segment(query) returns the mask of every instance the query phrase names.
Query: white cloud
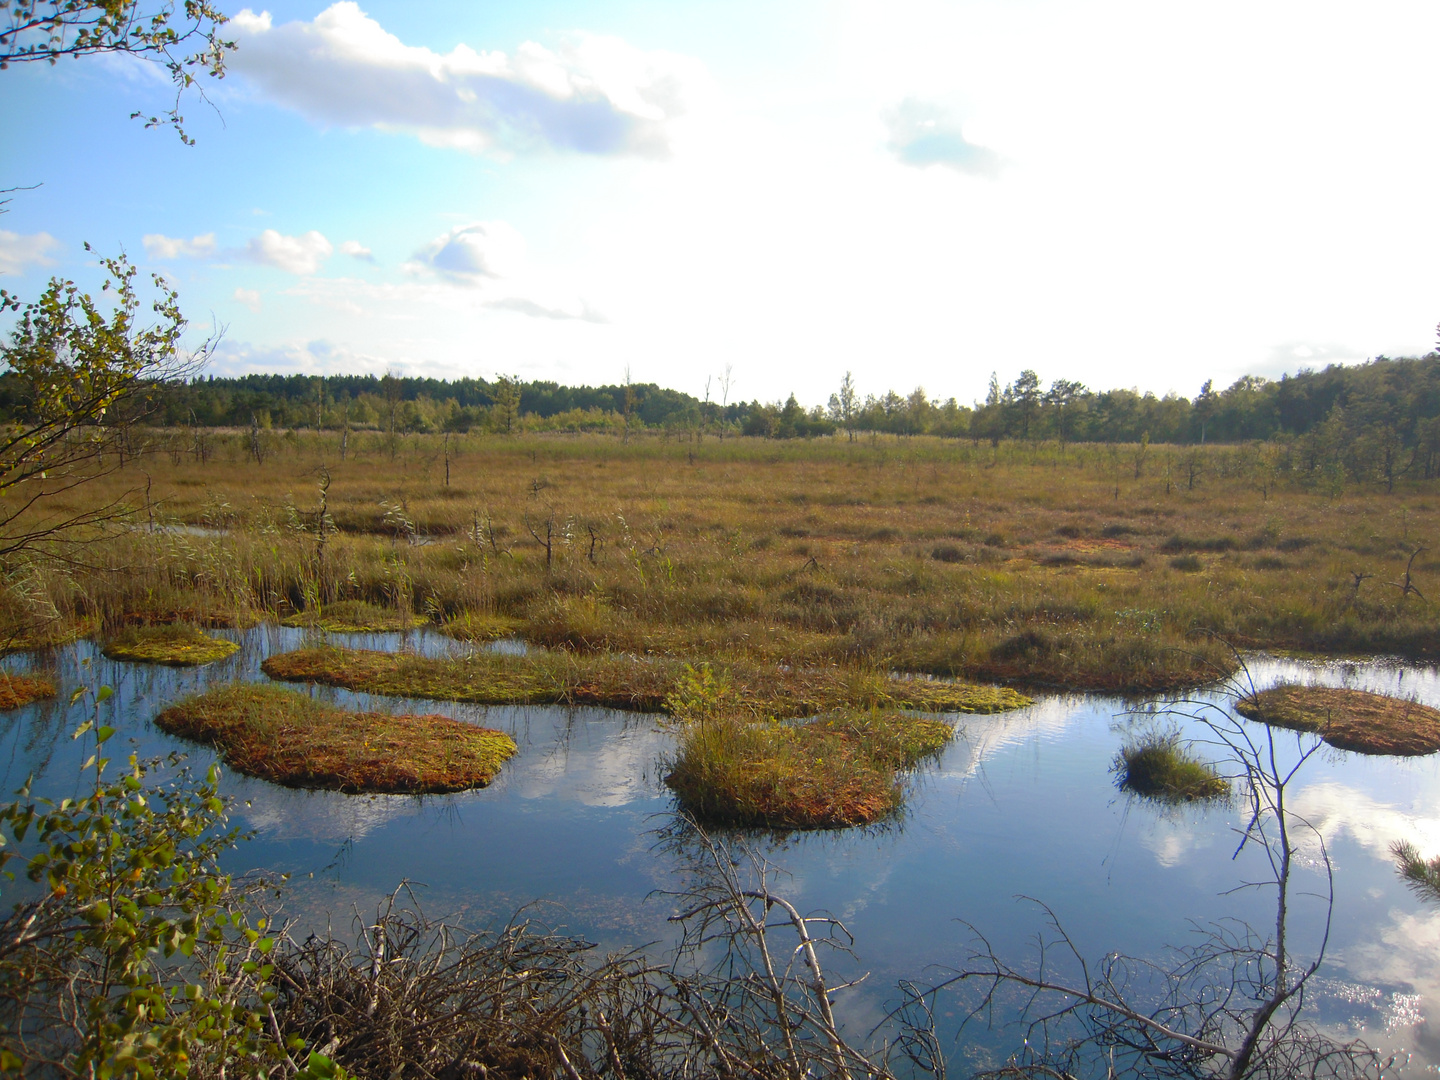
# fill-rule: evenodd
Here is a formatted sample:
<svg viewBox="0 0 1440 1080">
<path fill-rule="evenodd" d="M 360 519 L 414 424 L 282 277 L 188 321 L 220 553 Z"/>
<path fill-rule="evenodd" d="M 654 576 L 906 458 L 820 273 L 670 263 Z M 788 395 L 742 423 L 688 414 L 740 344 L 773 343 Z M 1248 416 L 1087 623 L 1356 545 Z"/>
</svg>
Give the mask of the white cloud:
<svg viewBox="0 0 1440 1080">
<path fill-rule="evenodd" d="M 178 257 L 197 258 L 207 257 L 215 252 L 216 244 L 214 232 L 193 237 L 189 241 L 182 238 L 171 238 L 159 233 L 143 235 L 142 240 L 147 256 L 153 259 L 173 259 Z"/>
<path fill-rule="evenodd" d="M 0 229 L 0 274 L 23 274 L 29 266 L 48 266 L 53 262 L 46 253 L 59 246 L 58 242 L 49 233 L 22 234 Z"/>
<path fill-rule="evenodd" d="M 321 265 L 333 252 L 333 246 L 320 232 L 312 230 L 300 236 L 286 236 L 270 228 L 248 242 L 246 254 L 253 261 L 299 275 L 313 274 L 319 271 Z"/>
<path fill-rule="evenodd" d="M 662 154 L 667 150 L 666 122 L 678 114 L 681 60 L 664 54 L 646 53 L 613 38 L 587 37 L 556 52 L 527 41 L 510 56 L 502 52 L 479 52 L 462 43 L 446 54 L 405 44 L 349 0 L 343 0 L 320 13 L 312 22 L 295 21 L 275 26 L 268 12 L 241 11 L 230 23 L 240 47 L 228 61 L 229 70 L 246 76 L 274 100 L 320 122 L 411 133 L 430 145 L 451 146 L 477 152 L 493 148 L 506 151 L 546 148 L 592 154 Z"/>
<path fill-rule="evenodd" d="M 582 301 L 577 309 L 562 307 L 550 307 L 529 299 L 517 296 L 487 302 L 482 305 L 487 308 L 514 312 L 532 317 L 559 320 L 578 320 L 602 324 L 609 321 L 600 313 Z"/>
<path fill-rule="evenodd" d="M 515 276 L 525 262 L 525 243 L 523 237 L 506 222 L 478 222 L 456 227 L 438 237 L 415 255 L 404 267 L 411 272 L 432 271 L 451 282 L 474 285 L 486 280 Z"/>
<path fill-rule="evenodd" d="M 233 294 L 233 299 L 241 303 L 254 313 L 258 313 L 261 308 L 261 295 L 258 291 L 237 287 Z"/>
<path fill-rule="evenodd" d="M 967 174 L 993 178 L 1000 172 L 1001 160 L 993 150 L 967 141 L 958 124 L 942 108 L 908 97 L 883 117 L 889 132 L 888 148 L 902 164 L 923 168 L 933 165 L 942 165 Z"/>
<path fill-rule="evenodd" d="M 341 243 L 339 249 L 342 253 L 363 261 L 374 262 L 373 253 L 371 249 L 362 245 L 358 241 L 348 240 Z"/>
</svg>

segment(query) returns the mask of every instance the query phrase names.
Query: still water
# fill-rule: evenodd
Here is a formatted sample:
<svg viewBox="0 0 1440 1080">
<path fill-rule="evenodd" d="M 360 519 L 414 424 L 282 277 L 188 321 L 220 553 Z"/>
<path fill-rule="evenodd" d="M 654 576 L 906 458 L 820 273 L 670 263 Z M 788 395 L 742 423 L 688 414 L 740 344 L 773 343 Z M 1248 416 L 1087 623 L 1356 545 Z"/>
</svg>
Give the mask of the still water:
<svg viewBox="0 0 1440 1080">
<path fill-rule="evenodd" d="M 1225 696 L 1215 691 L 1160 718 L 1137 716 L 1134 704 L 1097 696 L 1044 695 L 1033 707 L 991 717 L 956 717 L 961 732 L 943 755 L 914 776 L 903 819 L 877 829 L 747 838 L 753 848 L 784 872 L 777 890 L 800 907 L 841 917 L 855 938 L 858 970 L 872 973 L 848 1005 L 851 1025 L 860 1034 L 893 998 L 896 980 L 938 978 L 969 955 L 978 931 L 1008 961 L 1024 964 L 1049 906 L 1088 959 L 1116 951 L 1157 960 L 1218 920 L 1241 919 L 1263 928 L 1274 918 L 1273 891 L 1235 889 L 1264 875 L 1258 848 L 1235 853 L 1247 816 L 1242 804 L 1164 810 L 1117 792 L 1110 766 L 1128 732 L 1155 723 L 1177 726 L 1216 761 L 1226 757 L 1210 729 L 1192 717 L 1205 703 L 1224 710 Z M 256 833 L 230 860 L 234 870 L 262 867 L 292 875 L 287 911 L 303 927 L 344 926 L 406 879 L 414 883 L 427 910 L 480 926 L 501 922 L 526 903 L 542 921 L 614 947 L 665 946 L 678 853 L 660 835 L 673 821 L 674 803 L 661 780 L 673 740 L 656 717 L 609 710 L 472 706 L 381 698 L 316 687 L 316 696 L 364 709 L 438 712 L 510 731 L 521 749 L 490 788 L 441 797 L 363 796 L 294 791 L 228 774 L 223 786 L 241 804 L 235 820 Z M 1306 762 L 1287 788 L 1287 802 L 1315 831 L 1301 836 L 1290 947 L 1308 957 L 1323 925 L 1324 851 L 1334 871 L 1334 919 L 1313 1014 L 1333 1028 L 1409 1057 L 1408 1075 L 1434 1071 L 1440 1060 L 1440 957 L 1440 909 L 1415 899 L 1396 875 L 1389 845 L 1408 839 L 1428 857 L 1440 853 L 1440 756 L 1410 760 L 1368 757 L 1324 749 Z M 10 657 L 7 667 L 53 667 L 65 699 L 77 685 L 113 687 L 101 717 L 118 730 L 115 743 L 147 756 L 183 749 L 203 769 L 211 755 L 158 732 L 150 719 L 170 702 L 216 683 L 256 678 L 264 656 L 302 645 L 304 631 L 265 627 L 232 635 L 242 648 L 229 659 L 194 671 L 111 662 L 85 641 L 43 657 Z M 34 773 L 37 794 L 75 794 L 82 749 L 69 736 L 85 709 L 51 702 L 0 715 L 0 784 L 11 791 Z M 1313 664 L 1251 656 L 1248 676 L 1260 688 L 1284 679 L 1399 693 L 1440 707 L 1440 672 L 1384 662 Z M 403 646 L 436 653 L 465 648 L 437 635 L 409 634 Z M 394 650 L 398 635 L 344 635 L 345 644 Z M 1282 757 L 1296 758 L 1299 739 L 1287 732 L 1275 740 Z M 959 1018 L 942 1004 L 941 1027 Z M 1244 725 L 1258 739 L 1267 729 Z"/>
</svg>

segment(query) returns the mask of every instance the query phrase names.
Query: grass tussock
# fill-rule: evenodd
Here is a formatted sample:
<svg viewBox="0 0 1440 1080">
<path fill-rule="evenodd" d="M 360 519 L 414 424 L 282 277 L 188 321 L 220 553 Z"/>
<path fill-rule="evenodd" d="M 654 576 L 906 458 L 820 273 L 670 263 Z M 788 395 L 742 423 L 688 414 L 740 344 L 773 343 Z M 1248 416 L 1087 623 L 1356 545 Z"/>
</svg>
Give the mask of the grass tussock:
<svg viewBox="0 0 1440 1080">
<path fill-rule="evenodd" d="M 108 639 L 103 646 L 103 654 L 111 659 L 179 666 L 200 666 L 223 659 L 240 649 L 236 642 L 213 637 L 189 623 L 124 627 Z"/>
<path fill-rule="evenodd" d="M 38 700 L 55 696 L 57 691 L 53 681 L 46 677 L 8 674 L 0 671 L 0 710 L 9 710 L 18 708 Z"/>
<path fill-rule="evenodd" d="M 1426 900 L 1440 901 L 1440 856 L 1426 860 L 1416 846 L 1406 840 L 1398 840 L 1391 845 L 1391 854 L 1395 858 L 1400 876 L 1417 895 Z"/>
<path fill-rule="evenodd" d="M 517 747 L 507 734 L 438 715 L 395 715 L 348 711 L 281 687 L 235 683 L 193 697 L 160 713 L 155 722 L 163 731 L 217 747 L 228 765 L 243 773 L 290 787 L 331 789 L 346 792 L 444 793 L 488 785 Z"/>
<path fill-rule="evenodd" d="M 400 611 L 357 600 L 348 600 L 312 607 L 282 619 L 282 626 L 313 628 L 329 632 L 391 632 L 417 628 L 427 624 L 428 620 L 424 615 L 405 614 Z"/>
<path fill-rule="evenodd" d="M 1223 798 L 1229 793 L 1229 785 L 1211 766 L 1198 758 L 1181 743 L 1177 732 L 1148 734 L 1121 749 L 1113 765 L 1120 788 L 1148 798 L 1169 803 L 1176 803 Z"/>
<path fill-rule="evenodd" d="M 903 714 L 876 712 L 835 714 L 799 723 L 735 720 L 689 723 L 682 732 L 677 756 L 664 782 L 676 792 L 682 806 L 700 822 L 791 829 L 839 828 L 874 823 L 896 812 L 904 797 L 900 771 L 941 750 L 954 734 L 952 724 Z"/>
<path fill-rule="evenodd" d="M 1235 706 L 1240 715 L 1274 726 L 1318 733 L 1325 742 L 1340 749 L 1378 755 L 1421 756 L 1440 750 L 1440 711 L 1414 701 L 1352 689 L 1285 684 L 1242 698 Z"/>
<path fill-rule="evenodd" d="M 796 717 L 849 708 L 910 709 L 927 712 L 991 713 L 1028 705 L 1031 700 L 1009 688 L 895 677 L 865 669 L 785 669 L 736 664 L 716 672 L 669 659 L 621 654 L 536 650 L 517 656 L 482 652 L 463 657 L 441 658 L 324 646 L 269 656 L 261 666 L 269 677 L 291 681 L 320 683 L 368 693 L 490 704 L 540 704 L 595 705 L 649 712 L 668 712 L 680 718 L 714 714 Z"/>
</svg>

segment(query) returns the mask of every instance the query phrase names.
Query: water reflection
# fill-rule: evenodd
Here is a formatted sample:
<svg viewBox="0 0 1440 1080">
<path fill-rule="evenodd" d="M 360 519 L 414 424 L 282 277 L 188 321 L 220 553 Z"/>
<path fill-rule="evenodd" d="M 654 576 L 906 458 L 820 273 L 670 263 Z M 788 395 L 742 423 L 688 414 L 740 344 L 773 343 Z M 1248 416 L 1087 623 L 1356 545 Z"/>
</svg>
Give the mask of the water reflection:
<svg viewBox="0 0 1440 1080">
<path fill-rule="evenodd" d="M 904 818 L 872 830 L 753 838 L 753 842 L 789 875 L 778 888 L 803 908 L 828 910 L 847 920 L 876 991 L 852 1005 L 856 1017 L 873 1014 L 895 978 L 922 975 L 930 963 L 959 956 L 967 937 L 957 917 L 986 929 L 997 949 L 1021 956 L 1036 926 L 1012 898 L 1021 893 L 1050 900 L 1090 956 L 1114 949 L 1147 956 L 1186 939 L 1192 921 L 1237 915 L 1263 922 L 1263 904 L 1226 894 L 1248 867 L 1231 859 L 1242 814 L 1234 805 L 1161 812 L 1116 792 L 1109 767 L 1131 721 L 1120 699 L 1055 695 L 1011 714 L 956 717 L 961 737 L 914 778 Z M 659 777 L 673 737 L 658 718 L 600 709 L 500 708 L 383 698 L 315 687 L 315 696 L 364 709 L 437 712 L 508 731 L 521 747 L 490 788 L 425 799 L 292 791 L 230 775 L 224 785 L 243 803 L 238 819 L 260 835 L 233 860 L 236 870 L 259 864 L 295 874 L 290 913 L 313 923 L 347 922 L 352 905 L 367 907 L 405 878 L 424 883 L 428 909 L 502 921 L 519 905 L 541 899 L 554 921 L 613 946 L 665 938 L 667 905 L 647 896 L 672 884 L 675 856 L 655 844 L 654 830 L 672 821 L 673 804 Z M 1323 1006 L 1327 1023 L 1354 1023 L 1440 1065 L 1440 1031 L 1405 1018 L 1440 1013 L 1440 913 L 1424 907 L 1399 883 L 1386 850 L 1394 838 L 1410 839 L 1428 856 L 1440 851 L 1440 765 L 1435 758 L 1400 761 L 1325 751 L 1292 784 L 1293 808 L 1319 829 L 1336 861 L 1336 917 Z M 150 719 L 176 698 L 234 679 L 257 679 L 263 658 L 317 639 L 302 629 L 267 626 L 244 632 L 220 631 L 242 647 L 227 660 L 193 671 L 115 663 L 84 641 L 50 656 L 63 697 L 0 716 L 0 782 L 12 790 L 33 772 L 44 794 L 74 794 L 81 752 L 68 735 L 87 707 L 63 704 L 75 686 L 108 684 L 117 692 L 101 711 L 122 744 L 145 756 L 183 749 L 203 768 L 211 755 L 159 733 Z M 1292 679 L 1404 694 L 1440 706 L 1440 675 L 1433 669 L 1382 663 L 1323 664 L 1256 656 L 1248 662 L 1257 687 Z M 328 635 L 339 644 L 447 655 L 472 647 L 426 630 L 406 634 Z M 1206 733 L 1182 718 L 1182 734 L 1196 740 Z M 8 657 L 4 667 L 22 671 L 33 658 Z M 1396 1003 L 1419 997 L 1409 1012 Z"/>
</svg>

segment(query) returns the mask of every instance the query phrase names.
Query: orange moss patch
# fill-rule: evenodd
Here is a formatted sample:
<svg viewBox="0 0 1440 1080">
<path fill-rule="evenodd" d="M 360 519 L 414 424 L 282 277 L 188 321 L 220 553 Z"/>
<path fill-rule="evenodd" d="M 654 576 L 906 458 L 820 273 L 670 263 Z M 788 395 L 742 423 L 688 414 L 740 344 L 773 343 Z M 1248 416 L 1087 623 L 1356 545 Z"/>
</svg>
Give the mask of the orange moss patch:
<svg viewBox="0 0 1440 1080">
<path fill-rule="evenodd" d="M 1324 741 L 1337 748 L 1370 754 L 1406 756 L 1428 755 L 1440 749 L 1440 711 L 1410 700 L 1349 689 L 1286 684 L 1240 699 L 1235 708 L 1243 716 L 1278 727 L 1319 733 Z"/>
<path fill-rule="evenodd" d="M 235 684 L 211 690 L 167 709 L 156 718 L 156 725 L 166 732 L 217 747 L 228 765 L 243 773 L 290 787 L 333 789 L 344 792 L 439 793 L 489 785 L 505 760 L 516 752 L 516 743 L 506 734 L 439 715 L 398 715 L 351 712 L 284 688 L 251 684 Z"/>
<path fill-rule="evenodd" d="M 55 696 L 56 689 L 52 681 L 45 677 L 31 676 L 7 675 L 0 673 L 0 710 L 8 710 L 18 708 L 40 699 Z"/>
</svg>

